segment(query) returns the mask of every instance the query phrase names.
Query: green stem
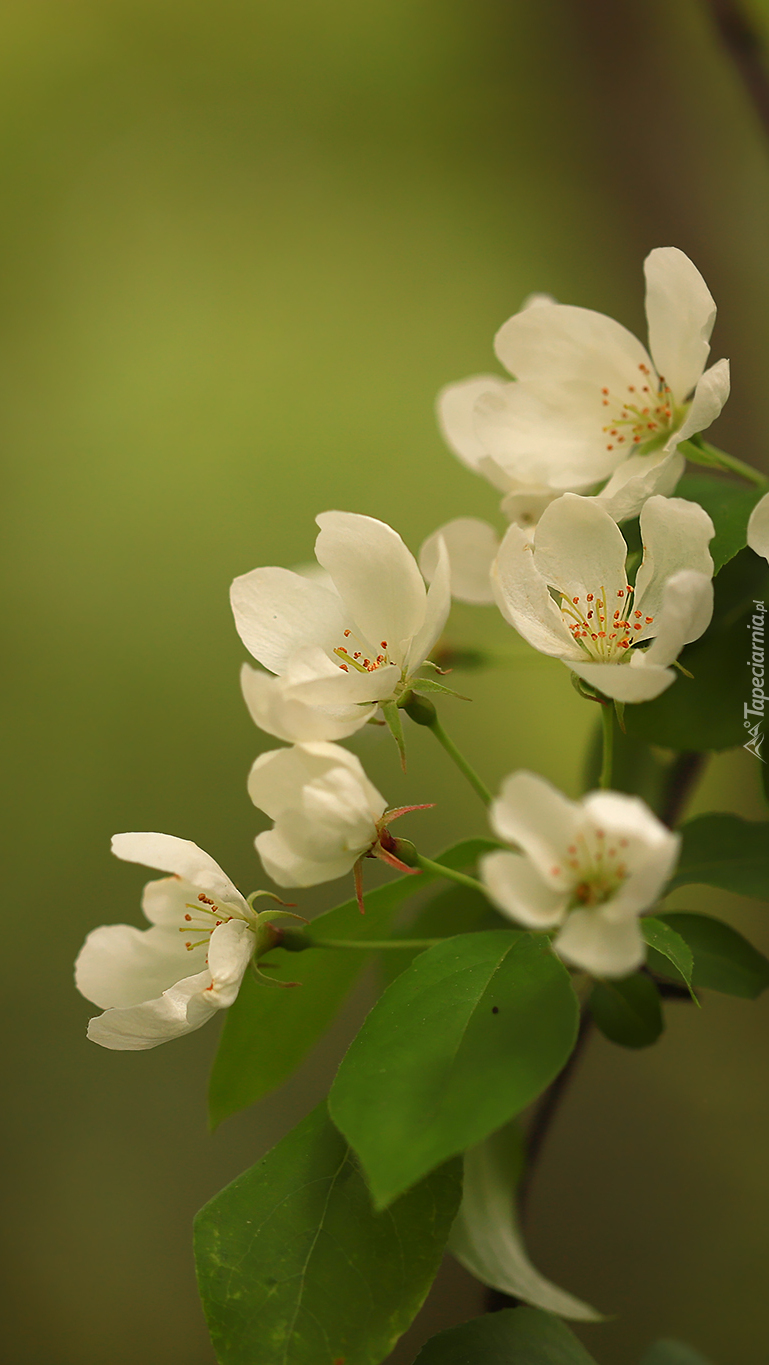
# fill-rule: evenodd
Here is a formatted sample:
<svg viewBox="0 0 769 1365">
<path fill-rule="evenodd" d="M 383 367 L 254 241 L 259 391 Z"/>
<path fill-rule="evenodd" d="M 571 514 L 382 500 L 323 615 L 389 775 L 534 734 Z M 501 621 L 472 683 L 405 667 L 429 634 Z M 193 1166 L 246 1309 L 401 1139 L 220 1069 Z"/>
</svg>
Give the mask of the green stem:
<svg viewBox="0 0 769 1365">
<path fill-rule="evenodd" d="M 454 743 L 446 733 L 436 716 L 435 720 L 429 727 L 441 745 L 468 781 L 485 805 L 490 805 L 492 801 L 492 794 L 481 779 L 460 752 Z"/>
<path fill-rule="evenodd" d="M 423 870 L 465 886 L 486 895 L 486 889 L 480 881 L 468 875 L 440 864 L 417 854 L 415 858 L 415 865 Z"/>
<path fill-rule="evenodd" d="M 613 703 L 603 703 L 601 709 L 603 728 L 603 760 L 599 782 L 599 786 L 603 789 L 610 789 L 612 785 L 613 771 L 614 723 L 614 708 Z"/>
<path fill-rule="evenodd" d="M 356 949 L 366 951 L 379 951 L 389 949 L 425 949 L 434 947 L 446 940 L 437 938 L 436 939 L 344 940 L 325 940 L 309 939 L 308 943 L 310 947 L 339 949 Z"/>
<path fill-rule="evenodd" d="M 760 471 L 703 440 L 696 439 L 682 442 L 679 449 L 691 462 L 702 466 L 716 468 L 731 472 L 761 488 L 769 488 L 769 479 Z"/>
</svg>

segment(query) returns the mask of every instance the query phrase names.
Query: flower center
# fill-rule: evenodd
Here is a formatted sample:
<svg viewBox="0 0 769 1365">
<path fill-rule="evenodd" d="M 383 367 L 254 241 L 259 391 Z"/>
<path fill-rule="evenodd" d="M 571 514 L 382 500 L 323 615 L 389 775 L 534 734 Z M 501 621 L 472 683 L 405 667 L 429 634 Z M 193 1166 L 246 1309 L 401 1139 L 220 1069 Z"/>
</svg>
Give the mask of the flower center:
<svg viewBox="0 0 769 1365">
<path fill-rule="evenodd" d="M 349 672 L 351 668 L 362 673 L 375 671 L 382 666 L 391 663 L 387 653 L 388 643 L 385 639 L 380 642 L 381 652 L 372 658 L 367 655 L 363 647 L 359 650 L 351 652 L 348 646 L 343 645 L 336 648 L 332 651 L 341 661 L 338 666 L 341 670 Z M 343 632 L 346 640 L 352 636 L 351 630 L 347 629 Z"/>
<path fill-rule="evenodd" d="M 203 934 L 203 937 L 190 938 L 184 945 L 188 951 L 207 942 L 216 927 L 233 918 L 231 914 L 222 910 L 216 902 L 201 892 L 198 896 L 197 903 L 187 903 L 184 917 L 185 923 L 178 932 L 193 935 Z"/>
<path fill-rule="evenodd" d="M 552 868 L 553 875 L 563 876 L 573 886 L 568 910 L 599 907 L 611 899 L 628 875 L 624 851 L 628 845 L 627 837 L 608 840 L 605 831 L 601 828 L 578 834 L 574 843 L 569 846 L 565 867 Z"/>
<path fill-rule="evenodd" d="M 611 602 L 603 585 L 583 596 L 571 596 L 558 589 L 562 616 L 573 638 L 590 659 L 599 662 L 617 662 L 638 639 L 638 634 L 644 627 L 652 624 L 654 619 L 632 606 L 634 587 L 627 584 L 616 592 L 615 602 Z"/>
<path fill-rule="evenodd" d="M 627 386 L 627 397 L 613 393 L 608 387 L 601 387 L 602 406 L 611 410 L 606 416 L 611 419 L 601 428 L 607 439 L 606 449 L 611 452 L 624 446 L 639 447 L 639 453 L 650 453 L 664 444 L 670 434 L 680 423 L 682 412 L 675 405 L 670 387 L 666 383 L 663 376 L 659 376 L 643 362 L 639 367 L 640 374 L 638 384 Z"/>
</svg>

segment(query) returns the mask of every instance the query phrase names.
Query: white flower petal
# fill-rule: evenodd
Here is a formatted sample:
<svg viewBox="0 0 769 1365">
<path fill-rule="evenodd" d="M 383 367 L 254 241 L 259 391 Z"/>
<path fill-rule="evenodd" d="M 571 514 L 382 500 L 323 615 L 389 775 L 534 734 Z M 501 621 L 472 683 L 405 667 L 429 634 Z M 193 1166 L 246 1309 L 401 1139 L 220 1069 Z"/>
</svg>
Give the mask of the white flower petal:
<svg viewBox="0 0 769 1365">
<path fill-rule="evenodd" d="M 709 341 L 716 317 L 716 305 L 701 275 L 689 258 L 676 247 L 653 249 L 644 263 L 646 282 L 646 309 L 649 331 L 649 348 L 658 373 L 670 387 L 679 403 L 688 397 L 705 369 L 710 351 Z"/>
<path fill-rule="evenodd" d="M 671 439 L 677 443 L 685 441 L 695 434 L 706 429 L 717 419 L 730 394 L 730 368 L 728 360 L 722 359 L 705 372 L 696 387 L 692 401 L 682 426 Z"/>
<path fill-rule="evenodd" d="M 636 580 L 634 609 L 642 611 L 644 617 L 657 617 L 661 608 L 665 584 L 671 575 L 683 569 L 692 569 L 709 577 L 713 575 L 713 561 L 707 546 L 715 533 L 711 518 L 698 504 L 683 499 L 654 496 L 647 501 L 641 513 L 640 526 L 644 555 Z M 648 638 L 656 633 L 655 623 L 645 623 L 639 639 Z"/>
<path fill-rule="evenodd" d="M 613 700 L 628 703 L 638 703 L 653 699 L 667 689 L 676 679 L 676 672 L 669 668 L 651 664 L 644 667 L 631 667 L 636 654 L 632 654 L 629 663 L 582 663 L 564 660 L 573 671 L 595 689 Z"/>
<path fill-rule="evenodd" d="M 324 861 L 314 860 L 297 851 L 285 838 L 281 830 L 277 828 L 260 834 L 256 837 L 255 846 L 267 873 L 278 886 L 285 887 L 309 887 L 342 877 L 351 870 L 358 855 L 337 853 L 336 857 Z"/>
<path fill-rule="evenodd" d="M 671 496 L 684 471 L 686 459 L 674 448 L 670 451 L 661 450 L 648 455 L 633 454 L 621 464 L 595 499 L 617 523 L 639 514 L 647 500 L 654 495 Z"/>
<path fill-rule="evenodd" d="M 208 965 L 211 976 L 211 983 L 206 992 L 206 1007 L 228 1008 L 236 998 L 245 972 L 256 948 L 256 937 L 244 921 L 232 920 L 216 927 L 211 935 L 208 953 Z"/>
<path fill-rule="evenodd" d="M 609 856 L 624 865 L 626 876 L 616 892 L 600 909 L 610 920 L 626 918 L 629 914 L 637 914 L 652 908 L 665 888 L 680 853 L 681 837 L 667 829 L 640 798 L 612 791 L 597 791 L 589 794 L 582 802 L 583 810 L 593 830 L 602 829 Z"/>
<path fill-rule="evenodd" d="M 201 970 L 205 964 L 205 946 L 189 951 L 185 948 L 184 936 L 176 930 L 156 928 L 145 930 L 122 924 L 98 927 L 88 935 L 75 963 L 75 979 L 78 990 L 89 1000 L 101 1008 L 133 1006 L 160 994 L 196 966 Z"/>
<path fill-rule="evenodd" d="M 439 427 L 446 443 L 464 464 L 476 473 L 483 472 L 479 466 L 488 454 L 475 432 L 474 410 L 478 398 L 486 392 L 505 388 L 510 382 L 494 375 L 477 375 L 446 386 L 439 392 L 436 402 L 436 413 Z"/>
<path fill-rule="evenodd" d="M 608 595 L 606 611 L 615 603 L 617 592 L 625 587 L 627 546 L 614 520 L 595 500 L 567 493 L 550 505 L 539 520 L 534 540 L 534 560 L 536 569 L 549 585 L 561 592 L 569 599 L 578 596 L 584 608 L 588 592 L 598 596 L 603 588 Z"/>
<path fill-rule="evenodd" d="M 603 429 L 605 418 L 599 387 L 595 383 L 573 386 L 553 387 L 546 397 L 520 381 L 481 395 L 475 403 L 475 427 L 479 441 L 487 450 L 495 468 L 501 469 L 508 483 L 550 487 L 556 490 L 587 488 L 608 476 L 616 466 L 621 453 L 619 448 L 610 450 Z M 482 463 L 478 468 L 505 493 L 509 489 Z"/>
<path fill-rule="evenodd" d="M 286 678 L 277 677 L 244 664 L 240 674 L 241 687 L 249 712 L 256 725 L 265 732 L 288 743 L 340 740 L 357 731 L 376 712 L 376 704 L 365 706 L 356 705 L 320 706 L 303 698 L 301 689 L 291 685 Z"/>
<path fill-rule="evenodd" d="M 301 790 L 308 783 L 324 776 L 335 767 L 345 767 L 356 776 L 363 790 L 370 786 L 358 757 L 333 743 L 309 743 L 263 753 L 254 762 L 248 780 L 248 790 L 253 803 L 271 818 L 276 819 L 286 810 L 296 807 L 301 798 Z"/>
<path fill-rule="evenodd" d="M 336 593 L 307 578 L 280 567 L 262 567 L 236 578 L 231 586 L 230 598 L 238 634 L 249 652 L 265 667 L 274 673 L 283 674 L 291 657 L 300 646 L 318 644 L 329 653 L 343 641 L 343 631 L 347 623 L 342 605 Z"/>
<path fill-rule="evenodd" d="M 535 929 L 544 929 L 563 922 L 568 899 L 562 892 L 555 891 L 544 882 L 529 859 L 511 852 L 499 851 L 484 855 L 480 865 L 480 876 L 491 898 L 500 910 L 519 924 Z"/>
<path fill-rule="evenodd" d="M 560 495 L 560 491 L 542 486 L 529 486 L 521 484 L 515 484 L 502 500 L 501 511 L 509 523 L 518 525 L 530 533 L 538 522 L 547 506 Z"/>
<path fill-rule="evenodd" d="M 635 669 L 670 665 L 676 660 L 684 645 L 699 638 L 708 627 L 713 613 L 714 595 L 712 578 L 689 568 L 670 576 L 665 584 L 662 603 L 653 626 L 647 629 L 654 632 L 653 642 L 646 652 L 634 651 L 631 664 Z"/>
<path fill-rule="evenodd" d="M 418 669 L 429 655 L 443 632 L 451 607 L 451 569 L 447 547 L 443 539 L 439 535 L 437 548 L 438 552 L 434 575 L 426 596 L 423 624 L 412 640 L 407 652 L 405 662 L 405 672 L 410 675 Z"/>
<path fill-rule="evenodd" d="M 491 567 L 499 548 L 500 539 L 493 527 L 479 518 L 455 518 L 426 539 L 421 548 L 419 558 L 420 569 L 428 582 L 432 581 L 437 568 L 440 538 L 445 542 L 450 564 L 451 594 L 455 599 L 472 604 L 488 604 L 494 601 L 490 580 Z"/>
<path fill-rule="evenodd" d="M 579 909 L 571 912 L 554 942 L 554 951 L 567 962 L 597 977 L 624 977 L 643 965 L 646 954 L 646 947 L 637 919 L 633 917 L 622 920 L 610 921 L 597 909 Z"/>
<path fill-rule="evenodd" d="M 595 387 L 597 411 L 601 410 L 601 387 L 606 387 L 624 394 L 629 375 L 635 383 L 640 364 L 648 364 L 649 356 L 641 343 L 618 322 L 593 310 L 561 304 L 553 304 L 547 307 L 529 308 L 513 316 L 499 330 L 495 339 L 495 351 L 501 362 L 520 381 L 536 384 L 539 394 L 565 382 L 577 386 Z"/>
<path fill-rule="evenodd" d="M 191 841 L 165 834 L 152 832 L 129 832 L 115 835 L 112 840 L 112 852 L 121 859 L 171 873 L 188 881 L 195 887 L 207 891 L 213 898 L 241 911 L 248 908 L 246 901 L 212 857 Z"/>
<path fill-rule="evenodd" d="M 579 822 L 579 807 L 543 778 L 535 774 L 522 770 L 507 777 L 503 783 L 500 795 L 492 804 L 489 817 L 493 830 L 501 839 L 520 846 L 533 862 L 542 879 L 557 889 L 562 885 L 561 875 L 568 847 L 573 841 Z"/>
<path fill-rule="evenodd" d="M 204 1001 L 205 991 L 211 980 L 208 969 L 198 974 L 179 981 L 159 997 L 128 1008 L 114 1008 L 89 1022 L 87 1033 L 89 1039 L 111 1050 L 145 1050 L 190 1032 L 202 1026 L 213 1014 L 213 1006 L 207 1006 Z"/>
<path fill-rule="evenodd" d="M 316 558 L 329 573 L 352 619 L 345 625 L 356 626 L 372 647 L 378 651 L 386 640 L 389 658 L 400 665 L 403 661 L 398 655 L 399 647 L 417 634 L 425 620 L 425 586 L 415 560 L 397 533 L 385 523 L 366 516 L 329 510 L 315 518 L 321 530 L 316 541 Z"/>
<path fill-rule="evenodd" d="M 748 521 L 747 536 L 747 544 L 757 554 L 769 560 L 769 492 L 760 499 L 753 510 Z"/>
<path fill-rule="evenodd" d="M 549 593 L 547 584 L 535 566 L 534 555 L 529 537 L 519 526 L 511 526 L 504 536 L 497 558 L 492 567 L 491 582 L 495 600 L 503 616 L 529 643 L 542 652 L 551 656 L 580 659 L 582 655 L 563 620 L 562 615 Z"/>
</svg>

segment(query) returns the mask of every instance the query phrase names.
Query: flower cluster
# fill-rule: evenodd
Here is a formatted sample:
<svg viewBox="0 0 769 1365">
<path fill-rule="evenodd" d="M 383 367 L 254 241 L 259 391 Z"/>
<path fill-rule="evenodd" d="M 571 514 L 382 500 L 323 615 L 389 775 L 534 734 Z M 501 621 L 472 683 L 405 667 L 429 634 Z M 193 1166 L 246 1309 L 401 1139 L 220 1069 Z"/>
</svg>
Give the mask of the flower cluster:
<svg viewBox="0 0 769 1365">
<path fill-rule="evenodd" d="M 645 703 L 675 684 L 678 653 L 707 630 L 713 610 L 712 520 L 698 504 L 673 496 L 684 462 L 681 445 L 714 421 L 729 394 L 728 362 L 706 366 L 716 307 L 697 269 L 678 249 L 654 250 L 645 262 L 649 349 L 604 315 L 536 295 L 498 331 L 496 353 L 514 379 L 482 375 L 447 387 L 438 398 L 439 421 L 449 444 L 462 461 L 503 493 L 506 535 L 473 518 L 457 518 L 424 541 L 419 565 L 394 528 L 366 515 L 330 510 L 317 517 L 316 572 L 302 573 L 277 566 L 258 567 L 234 579 L 230 600 L 239 637 L 259 667 L 243 664 L 240 685 L 255 725 L 285 746 L 260 754 L 247 778 L 250 799 L 274 824 L 254 841 L 264 869 L 279 887 L 308 887 L 352 874 L 362 911 L 362 861 L 373 856 L 408 874 L 426 862 L 390 834 L 392 820 L 421 805 L 390 809 L 354 754 L 339 745 L 371 721 L 385 721 L 403 753 L 403 711 L 441 734 L 431 702 L 415 708 L 414 694 L 449 690 L 424 672 L 446 625 L 452 595 L 472 603 L 492 603 L 531 646 L 567 664 L 585 694 L 606 707 Z M 510 775 L 491 809 L 492 830 L 508 845 L 482 859 L 482 887 L 504 916 L 551 937 L 553 949 L 565 962 L 598 977 L 626 975 L 642 965 L 646 947 L 637 921 L 663 894 L 680 842 L 639 799 L 604 789 L 574 804 L 534 774 Z M 90 1022 L 88 1036 L 108 1048 L 142 1049 L 195 1029 L 233 1001 L 249 965 L 264 979 L 264 956 L 281 940 L 280 911 L 255 911 L 210 857 L 188 841 L 161 834 L 122 834 L 113 841 L 115 855 L 171 874 L 145 888 L 143 908 L 151 928 L 110 925 L 90 934 L 77 961 L 76 980 L 81 992 L 106 1012 Z M 769 558 L 769 498 L 751 517 L 749 543 Z M 618 524 L 638 515 L 642 554 L 633 551 Z"/>
</svg>

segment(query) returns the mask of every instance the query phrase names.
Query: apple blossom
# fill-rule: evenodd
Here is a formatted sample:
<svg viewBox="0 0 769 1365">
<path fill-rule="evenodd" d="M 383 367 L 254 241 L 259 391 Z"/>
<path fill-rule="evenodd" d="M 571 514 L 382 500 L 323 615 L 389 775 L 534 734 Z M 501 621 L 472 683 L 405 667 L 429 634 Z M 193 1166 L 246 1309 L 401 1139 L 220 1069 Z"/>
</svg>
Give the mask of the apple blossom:
<svg viewBox="0 0 769 1365">
<path fill-rule="evenodd" d="M 76 985 L 83 995 L 106 1012 L 88 1022 L 88 1038 L 112 1050 L 144 1050 L 202 1027 L 217 1010 L 227 1008 L 235 1000 L 244 974 L 251 960 L 274 945 L 277 937 L 213 859 L 190 841 L 161 833 L 137 832 L 114 835 L 111 850 L 121 859 L 155 867 L 172 875 L 147 883 L 141 904 L 151 927 L 143 930 L 124 924 L 101 926 L 88 935 L 75 964 Z M 270 918 L 286 918 L 286 912 L 273 911 Z"/>
<path fill-rule="evenodd" d="M 667 829 L 639 798 L 610 791 L 593 792 L 577 803 L 569 800 L 542 778 L 523 770 L 508 777 L 490 811 L 491 826 L 500 838 L 517 846 L 520 852 L 494 851 L 481 860 L 481 877 L 495 906 L 518 923 L 535 930 L 559 929 L 552 946 L 561 958 L 597 977 L 617 977 L 629 974 L 644 962 L 646 949 L 637 919 L 658 901 L 677 861 L 681 837 Z"/>
<path fill-rule="evenodd" d="M 587 492 L 604 483 L 598 497 L 617 522 L 637 514 L 648 496 L 672 493 L 685 464 L 676 446 L 709 426 L 719 414 L 729 394 L 729 365 L 724 359 L 705 370 L 716 309 L 711 294 L 693 263 L 677 248 L 657 248 L 645 260 L 649 351 L 618 322 L 595 311 L 536 299 L 538 306 L 526 306 L 503 325 L 494 341 L 498 358 L 515 377 L 513 383 L 494 376 L 476 376 L 444 389 L 438 399 L 439 424 L 451 448 L 466 465 L 488 478 L 507 497 L 503 507 L 510 521 L 520 520 L 519 494 L 543 500 L 561 491 Z"/>
<path fill-rule="evenodd" d="M 320 514 L 315 556 L 329 576 L 331 587 L 280 567 L 261 567 L 235 579 L 230 595 L 238 633 L 249 651 L 275 679 L 252 670 L 242 680 L 251 715 L 264 730 L 290 742 L 319 741 L 342 738 L 365 724 L 379 705 L 397 701 L 408 690 L 443 630 L 450 606 L 448 559 L 444 547 L 438 546 L 436 574 L 428 592 L 413 556 L 396 532 L 385 523 L 366 516 L 333 511 Z"/>
<path fill-rule="evenodd" d="M 697 503 L 655 496 L 645 503 L 640 522 L 644 553 L 634 586 L 629 583 L 626 569 L 627 545 L 616 523 L 595 500 L 566 493 L 546 509 L 531 540 L 518 526 L 508 528 L 491 575 L 496 599 L 503 615 L 535 649 L 561 660 L 597 691 L 620 702 L 641 702 L 657 696 L 676 679 L 672 666 L 684 644 L 699 638 L 710 622 L 713 603 L 713 562 L 707 546 L 715 531 L 710 517 Z"/>
<path fill-rule="evenodd" d="M 753 509 L 748 522 L 747 533 L 747 545 L 757 553 L 769 561 L 769 492 L 761 498 Z"/>
<path fill-rule="evenodd" d="M 362 911 L 361 860 L 368 856 L 378 857 L 404 872 L 414 872 L 395 857 L 387 827 L 399 815 L 424 806 L 413 806 L 387 811 L 386 802 L 367 777 L 357 756 L 332 743 L 318 742 L 263 753 L 256 760 L 248 777 L 248 791 L 253 803 L 274 821 L 273 829 L 259 834 L 254 841 L 266 871 L 280 887 L 307 887 L 336 879 L 354 870 L 359 903 Z"/>
</svg>

